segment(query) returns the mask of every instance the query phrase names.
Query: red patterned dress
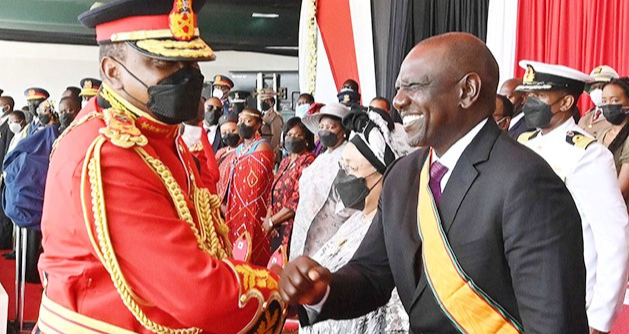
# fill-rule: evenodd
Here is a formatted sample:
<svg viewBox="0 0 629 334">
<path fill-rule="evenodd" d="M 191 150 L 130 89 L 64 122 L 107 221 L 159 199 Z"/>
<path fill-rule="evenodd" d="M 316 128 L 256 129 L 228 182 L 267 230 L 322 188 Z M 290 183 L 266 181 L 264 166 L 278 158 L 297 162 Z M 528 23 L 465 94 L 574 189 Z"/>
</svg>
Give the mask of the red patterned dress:
<svg viewBox="0 0 629 334">
<path fill-rule="evenodd" d="M 290 157 L 283 158 L 273 183 L 270 200 L 272 213 L 272 216 L 284 208 L 284 207 L 296 212 L 299 200 L 299 182 L 303 169 L 309 166 L 315 160 L 315 156 L 311 151 L 306 151 L 298 157 L 292 162 Z M 283 244 L 288 250 L 293 224 L 292 218 L 281 223 L 279 227 L 279 236 L 271 239 L 271 250 L 274 251 Z"/>
<path fill-rule="evenodd" d="M 271 188 L 273 177 L 274 151 L 255 151 L 259 144 L 264 141 L 257 135 L 257 141 L 248 149 L 243 149 L 244 143 L 239 146 L 236 150 L 229 178 L 227 193 L 227 207 L 225 215 L 225 220 L 230 230 L 229 236 L 232 244 L 244 233 L 248 232 L 251 238 L 251 252 L 249 258 L 249 262 L 266 268 L 270 257 L 270 242 L 269 238 L 262 229 L 262 222 L 267 212 L 267 201 Z"/>
<path fill-rule="evenodd" d="M 225 197 L 229 180 L 230 172 L 233 165 L 234 160 L 235 156 L 235 150 L 230 147 L 223 147 L 216 152 L 216 158 L 218 165 L 219 174 L 220 174 L 219 180 L 217 183 L 217 193 L 221 199 L 221 201 L 225 201 Z"/>
</svg>

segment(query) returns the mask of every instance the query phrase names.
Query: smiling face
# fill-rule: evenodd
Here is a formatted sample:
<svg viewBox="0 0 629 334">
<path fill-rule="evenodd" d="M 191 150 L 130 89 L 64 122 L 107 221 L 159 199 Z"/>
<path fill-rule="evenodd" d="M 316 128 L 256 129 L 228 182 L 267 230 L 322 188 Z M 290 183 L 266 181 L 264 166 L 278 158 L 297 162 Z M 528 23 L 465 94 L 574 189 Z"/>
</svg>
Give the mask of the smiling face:
<svg viewBox="0 0 629 334">
<path fill-rule="evenodd" d="M 443 52 L 439 49 L 425 47 L 421 43 L 409 54 L 402 64 L 396 83 L 397 93 L 393 101 L 394 106 L 400 112 L 408 138 L 408 143 L 412 146 L 433 146 L 441 142 L 444 137 L 449 135 L 450 124 L 457 122 L 457 105 L 458 99 L 454 86 L 458 81 L 450 69 L 442 66 Z"/>
<path fill-rule="evenodd" d="M 462 33 L 448 33 L 424 40 L 412 49 L 402 64 L 396 83 L 397 93 L 392 103 L 401 114 L 410 146 L 430 146 L 441 156 L 453 144 L 486 118 L 490 117 L 494 110 L 499 72 L 497 63 L 485 43 L 470 34 Z"/>
</svg>

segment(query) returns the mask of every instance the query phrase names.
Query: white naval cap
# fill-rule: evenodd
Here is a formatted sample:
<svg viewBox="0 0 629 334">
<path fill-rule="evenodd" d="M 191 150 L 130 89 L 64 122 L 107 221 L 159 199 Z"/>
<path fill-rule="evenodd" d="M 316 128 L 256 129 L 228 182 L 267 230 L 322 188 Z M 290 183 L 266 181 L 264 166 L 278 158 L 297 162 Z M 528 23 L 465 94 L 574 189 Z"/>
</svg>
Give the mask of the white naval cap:
<svg viewBox="0 0 629 334">
<path fill-rule="evenodd" d="M 578 70 L 562 65 L 549 64 L 535 61 L 525 60 L 521 60 L 518 65 L 526 70 L 523 79 L 523 84 L 517 87 L 515 91 L 545 91 L 554 90 L 583 91 L 585 84 L 593 82 L 594 78 Z"/>
</svg>

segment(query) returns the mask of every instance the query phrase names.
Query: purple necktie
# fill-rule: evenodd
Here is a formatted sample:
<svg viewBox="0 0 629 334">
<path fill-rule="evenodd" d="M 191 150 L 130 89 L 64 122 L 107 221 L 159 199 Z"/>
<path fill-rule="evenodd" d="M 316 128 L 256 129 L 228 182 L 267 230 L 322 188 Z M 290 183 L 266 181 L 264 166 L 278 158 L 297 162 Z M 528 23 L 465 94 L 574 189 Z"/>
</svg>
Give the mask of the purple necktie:
<svg viewBox="0 0 629 334">
<path fill-rule="evenodd" d="M 432 163 L 430 170 L 430 177 L 429 186 L 433 195 L 436 205 L 439 206 L 440 201 L 442 194 L 441 186 L 440 183 L 443 177 L 447 172 L 448 168 L 441 164 L 437 160 L 437 162 Z"/>
</svg>

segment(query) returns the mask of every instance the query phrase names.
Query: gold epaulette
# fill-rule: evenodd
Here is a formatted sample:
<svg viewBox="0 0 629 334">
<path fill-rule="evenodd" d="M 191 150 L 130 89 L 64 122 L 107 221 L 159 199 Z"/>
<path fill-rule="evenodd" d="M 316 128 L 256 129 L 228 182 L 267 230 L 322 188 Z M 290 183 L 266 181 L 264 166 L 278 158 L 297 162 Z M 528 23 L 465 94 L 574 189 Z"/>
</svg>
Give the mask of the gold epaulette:
<svg viewBox="0 0 629 334">
<path fill-rule="evenodd" d="M 148 140 L 135 125 L 135 120 L 128 114 L 124 111 L 119 110 L 115 108 L 109 108 L 102 111 L 106 125 L 106 127 L 100 129 L 99 132 L 105 136 L 111 143 L 117 146 L 125 148 L 130 148 L 136 146 L 145 146 L 148 142 Z"/>
<path fill-rule="evenodd" d="M 92 119 L 97 118 L 102 119 L 103 115 L 97 111 L 93 111 L 79 119 L 72 122 L 68 128 L 66 128 L 54 142 L 52 148 L 50 156 L 51 159 L 58 145 L 65 136 L 73 130 L 82 125 L 86 123 Z"/>
<path fill-rule="evenodd" d="M 592 143 L 596 141 L 594 138 L 590 137 L 578 132 L 574 131 L 568 131 L 566 134 L 566 142 L 578 148 L 586 150 L 585 149 Z"/>
<path fill-rule="evenodd" d="M 539 130 L 535 130 L 533 131 L 525 132 L 520 135 L 517 140 L 519 142 L 524 144 L 528 142 L 530 140 L 534 138 L 539 134 Z"/>
<path fill-rule="evenodd" d="M 201 141 L 198 142 L 190 147 L 189 146 L 189 151 L 192 152 L 198 152 L 203 150 L 203 145 Z"/>
</svg>

